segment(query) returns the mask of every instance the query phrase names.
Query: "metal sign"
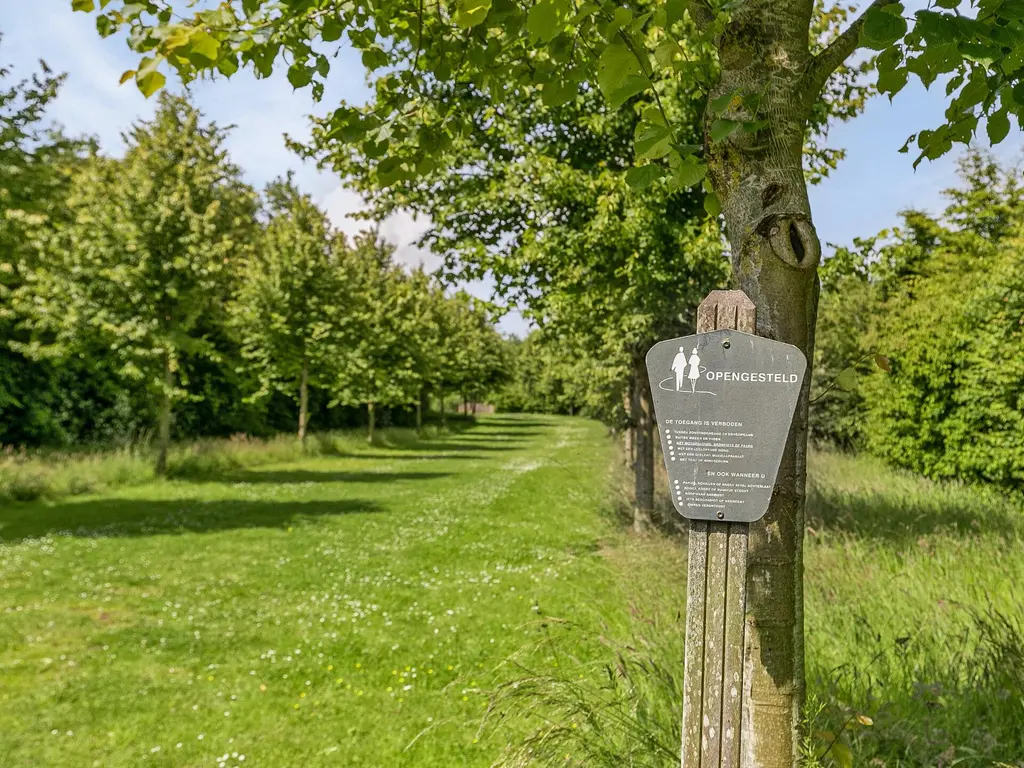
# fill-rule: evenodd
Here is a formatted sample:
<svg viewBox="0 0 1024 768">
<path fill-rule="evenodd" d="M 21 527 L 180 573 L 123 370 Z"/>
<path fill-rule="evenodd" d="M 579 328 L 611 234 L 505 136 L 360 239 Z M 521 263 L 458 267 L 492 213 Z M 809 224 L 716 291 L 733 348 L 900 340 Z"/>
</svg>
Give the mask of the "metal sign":
<svg viewBox="0 0 1024 768">
<path fill-rule="evenodd" d="M 761 518 L 767 511 L 807 366 L 805 355 L 794 346 L 733 330 L 721 330 L 658 342 L 651 348 L 646 359 L 673 502 L 684 518 L 750 523 Z"/>
</svg>

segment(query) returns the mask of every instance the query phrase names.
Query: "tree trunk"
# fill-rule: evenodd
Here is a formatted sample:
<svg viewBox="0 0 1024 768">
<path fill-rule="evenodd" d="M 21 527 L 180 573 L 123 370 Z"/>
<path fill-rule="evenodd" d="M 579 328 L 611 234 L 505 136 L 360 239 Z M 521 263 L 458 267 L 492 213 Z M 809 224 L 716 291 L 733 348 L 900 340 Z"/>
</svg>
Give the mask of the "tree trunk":
<svg viewBox="0 0 1024 768">
<path fill-rule="evenodd" d="M 299 441 L 304 444 L 306 438 L 308 421 L 309 417 L 308 410 L 308 361 L 304 358 L 302 366 L 300 385 L 298 436 Z"/>
<path fill-rule="evenodd" d="M 445 429 L 447 425 L 445 405 L 445 394 L 443 385 L 439 385 L 439 409 L 442 429 Z"/>
<path fill-rule="evenodd" d="M 368 429 L 367 442 L 372 444 L 374 440 L 375 422 L 375 404 L 372 402 L 368 402 Z"/>
<path fill-rule="evenodd" d="M 626 417 L 626 423 L 623 433 L 623 445 L 624 461 L 626 465 L 632 468 L 634 461 L 635 432 L 634 427 L 632 400 L 633 386 L 631 379 L 623 393 L 623 406 Z"/>
<path fill-rule="evenodd" d="M 766 127 L 754 132 L 735 131 L 726 141 L 707 144 L 710 177 L 721 204 L 731 249 L 734 281 L 756 305 L 756 334 L 795 345 L 812 361 L 817 304 L 820 244 L 812 222 L 802 164 L 805 125 L 821 85 L 808 51 L 808 29 L 813 3 L 799 0 L 753 0 L 736 6 L 718 44 L 722 80 L 710 96 L 712 100 L 727 94 L 760 97 L 760 108 L 753 113 L 736 98 L 724 115 L 706 114 L 706 129 L 719 117 L 744 121 L 766 120 Z M 799 760 L 801 709 L 804 698 L 803 572 L 802 555 L 809 385 L 811 377 L 806 377 L 767 516 L 749 528 L 746 625 L 747 647 L 743 670 L 745 705 L 741 733 L 742 765 L 752 768 L 792 768 Z"/>
<path fill-rule="evenodd" d="M 654 487 L 654 424 L 653 403 L 649 380 L 646 372 L 644 356 L 639 354 L 634 356 L 633 364 L 634 370 L 633 380 L 632 419 L 635 426 L 635 443 L 636 457 L 634 463 L 634 482 L 635 490 L 633 516 L 633 527 L 635 532 L 642 533 L 651 529 L 653 525 Z"/>
<path fill-rule="evenodd" d="M 158 453 L 155 470 L 157 475 L 162 476 L 166 474 L 170 437 L 171 405 L 171 393 L 173 386 L 173 374 L 171 366 L 170 352 L 165 352 L 163 360 L 163 386 L 160 404 L 158 422 Z"/>
<path fill-rule="evenodd" d="M 423 401 L 424 395 L 421 387 L 420 395 L 417 399 L 415 406 L 415 418 L 416 430 L 418 434 L 422 432 L 423 420 Z"/>
</svg>

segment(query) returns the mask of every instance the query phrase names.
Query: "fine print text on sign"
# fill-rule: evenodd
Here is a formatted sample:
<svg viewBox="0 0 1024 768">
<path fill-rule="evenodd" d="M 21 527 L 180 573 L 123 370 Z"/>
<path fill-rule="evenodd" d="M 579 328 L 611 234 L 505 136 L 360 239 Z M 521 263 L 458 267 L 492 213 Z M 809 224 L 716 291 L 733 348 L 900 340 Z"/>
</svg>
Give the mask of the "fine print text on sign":
<svg viewBox="0 0 1024 768">
<path fill-rule="evenodd" d="M 657 421 L 660 430 L 673 503 L 678 511 L 688 519 L 752 522 L 762 517 L 767 511 L 807 366 L 803 353 L 794 346 L 733 330 L 721 330 L 658 342 L 648 353 L 647 362 Z"/>
</svg>

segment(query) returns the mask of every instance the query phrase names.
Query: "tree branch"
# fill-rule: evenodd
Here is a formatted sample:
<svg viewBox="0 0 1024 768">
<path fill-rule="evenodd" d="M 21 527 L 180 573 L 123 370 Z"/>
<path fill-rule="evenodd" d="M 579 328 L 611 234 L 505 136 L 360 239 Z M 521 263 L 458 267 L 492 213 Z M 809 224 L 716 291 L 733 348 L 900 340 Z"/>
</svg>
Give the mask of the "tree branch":
<svg viewBox="0 0 1024 768">
<path fill-rule="evenodd" d="M 873 0 L 853 23 L 838 37 L 810 61 L 805 79 L 810 89 L 809 97 L 815 98 L 828 79 L 859 47 L 860 34 L 867 15 L 872 9 L 880 7 L 892 2 L 892 0 Z"/>
</svg>

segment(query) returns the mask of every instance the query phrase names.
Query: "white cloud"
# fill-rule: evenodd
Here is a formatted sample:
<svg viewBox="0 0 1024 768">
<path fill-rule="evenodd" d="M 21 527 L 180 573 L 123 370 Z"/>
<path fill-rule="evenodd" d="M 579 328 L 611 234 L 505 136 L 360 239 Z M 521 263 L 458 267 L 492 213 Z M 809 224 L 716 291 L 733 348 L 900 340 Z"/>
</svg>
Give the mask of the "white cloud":
<svg viewBox="0 0 1024 768">
<path fill-rule="evenodd" d="M 395 259 L 410 269 L 421 265 L 432 271 L 441 265 L 441 258 L 415 244 L 429 228 L 429 221 L 422 217 L 417 217 L 403 210 L 390 216 L 380 223 L 380 235 L 396 247 Z M 374 226 L 372 221 L 357 218 L 353 215 L 368 209 L 358 192 L 338 186 L 320 201 L 334 225 L 351 237 Z"/>
</svg>

